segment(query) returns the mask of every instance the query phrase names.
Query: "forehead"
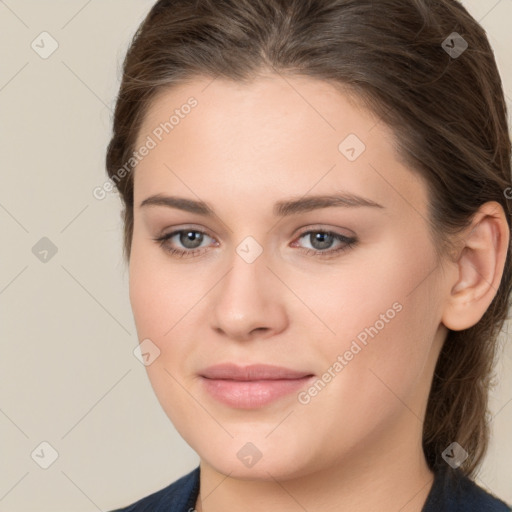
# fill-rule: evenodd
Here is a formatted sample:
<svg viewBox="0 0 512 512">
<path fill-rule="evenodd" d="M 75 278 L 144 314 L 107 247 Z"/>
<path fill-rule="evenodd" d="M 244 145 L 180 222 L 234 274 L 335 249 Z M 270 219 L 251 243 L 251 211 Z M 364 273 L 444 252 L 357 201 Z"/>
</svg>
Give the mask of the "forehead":
<svg viewBox="0 0 512 512">
<path fill-rule="evenodd" d="M 231 191 L 239 195 L 270 194 L 270 190 L 279 191 L 280 198 L 285 194 L 325 193 L 340 190 L 363 194 L 381 203 L 400 200 L 400 196 L 413 197 L 420 204 L 426 201 L 424 182 L 402 164 L 395 150 L 393 132 L 353 96 L 325 81 L 302 77 L 266 75 L 249 82 L 236 82 L 222 79 L 200 78 L 158 92 L 148 110 L 138 136 L 136 148 L 151 138 L 155 146 L 137 165 L 135 176 L 135 194 L 163 193 L 165 188 L 183 187 L 185 182 L 198 195 L 212 195 L 216 190 L 225 194 Z"/>
<path fill-rule="evenodd" d="M 185 118 L 189 116 L 200 123 L 205 131 L 213 128 L 222 129 L 226 136 L 242 135 L 246 134 L 273 135 L 280 134 L 279 140 L 283 143 L 285 134 L 276 130 L 286 127 L 289 134 L 294 135 L 306 131 L 314 138 L 318 134 L 323 137 L 344 131 L 348 127 L 362 135 L 377 124 L 378 120 L 349 89 L 334 85 L 326 81 L 314 79 L 308 77 L 267 74 L 246 82 L 240 82 L 218 78 L 197 78 L 173 86 L 160 89 L 152 100 L 146 113 L 139 135 L 139 142 L 144 134 L 152 131 L 161 123 L 169 120 L 175 112 L 179 118 L 172 121 L 174 128 Z M 187 108 L 192 98 L 196 104 L 192 109 Z M 298 125 L 294 124 L 298 119 L 303 121 Z M 218 121 L 222 120 L 222 126 L 218 126 Z"/>
</svg>

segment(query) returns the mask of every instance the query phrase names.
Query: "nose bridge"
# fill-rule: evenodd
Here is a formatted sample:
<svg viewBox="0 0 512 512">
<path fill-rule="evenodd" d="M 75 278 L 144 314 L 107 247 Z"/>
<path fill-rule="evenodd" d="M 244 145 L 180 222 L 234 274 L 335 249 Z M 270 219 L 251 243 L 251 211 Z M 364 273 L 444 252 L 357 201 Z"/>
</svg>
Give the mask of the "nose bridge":
<svg viewBox="0 0 512 512">
<path fill-rule="evenodd" d="M 279 303 L 279 295 L 270 280 L 274 277 L 267 267 L 269 260 L 262 247 L 254 240 L 244 239 L 236 248 L 230 263 L 230 269 L 221 282 L 214 299 L 214 327 L 219 328 L 227 335 L 235 337 L 247 337 L 254 329 L 280 329 L 284 320 L 284 312 L 283 305 Z"/>
<path fill-rule="evenodd" d="M 269 279 L 265 274 L 269 273 L 267 266 L 267 260 L 262 251 L 259 255 L 255 255 L 254 247 L 248 246 L 243 241 L 236 249 L 231 261 L 231 268 L 224 281 L 222 287 L 222 294 L 221 301 L 224 298 L 237 304 L 242 304 L 248 302 L 256 302 L 264 300 L 264 288 L 263 284 Z"/>
</svg>

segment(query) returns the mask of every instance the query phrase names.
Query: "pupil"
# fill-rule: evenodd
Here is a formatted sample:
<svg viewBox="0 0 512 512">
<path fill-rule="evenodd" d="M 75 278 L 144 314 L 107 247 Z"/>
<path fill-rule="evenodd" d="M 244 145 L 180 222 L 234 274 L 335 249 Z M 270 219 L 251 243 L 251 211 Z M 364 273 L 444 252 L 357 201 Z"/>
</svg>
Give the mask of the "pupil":
<svg viewBox="0 0 512 512">
<path fill-rule="evenodd" d="M 314 243 L 312 244 L 315 248 L 319 249 L 323 249 L 327 248 L 331 245 L 333 237 L 334 236 L 326 233 L 316 233 L 315 239 L 314 237 L 315 243 L 319 241 L 319 246 L 315 247 Z"/>
<path fill-rule="evenodd" d="M 180 237 L 180 241 L 185 247 L 190 248 L 194 248 L 198 247 L 201 243 L 202 239 L 202 234 L 192 231 L 190 231 L 185 234 L 185 237 L 183 233 Z M 191 246 L 190 242 L 192 242 Z"/>
</svg>

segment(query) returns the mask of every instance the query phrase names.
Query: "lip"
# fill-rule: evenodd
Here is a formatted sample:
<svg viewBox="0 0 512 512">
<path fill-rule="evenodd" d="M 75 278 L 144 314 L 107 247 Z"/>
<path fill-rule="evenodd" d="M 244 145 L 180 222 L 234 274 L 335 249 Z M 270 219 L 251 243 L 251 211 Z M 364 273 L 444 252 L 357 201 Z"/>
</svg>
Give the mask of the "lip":
<svg viewBox="0 0 512 512">
<path fill-rule="evenodd" d="M 206 391 L 215 399 L 224 404 L 234 408 L 245 409 L 252 409 L 262 407 L 269 404 L 306 386 L 314 376 L 311 372 L 293 370 L 288 368 L 270 365 L 258 364 L 246 366 L 240 366 L 231 363 L 211 366 L 200 373 L 202 383 Z"/>
</svg>

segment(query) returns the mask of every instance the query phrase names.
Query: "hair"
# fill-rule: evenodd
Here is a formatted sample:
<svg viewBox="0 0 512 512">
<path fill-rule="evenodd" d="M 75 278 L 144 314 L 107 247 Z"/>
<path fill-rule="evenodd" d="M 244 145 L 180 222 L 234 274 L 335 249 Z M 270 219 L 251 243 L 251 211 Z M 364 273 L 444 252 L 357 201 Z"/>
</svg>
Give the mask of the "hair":
<svg viewBox="0 0 512 512">
<path fill-rule="evenodd" d="M 505 190 L 510 185 L 511 147 L 503 89 L 494 56 L 484 30 L 457 0 L 160 0 L 154 5 L 135 33 L 126 54 L 113 120 L 113 133 L 105 156 L 109 178 L 115 182 L 123 203 L 125 257 L 129 262 L 133 228 L 133 172 L 118 172 L 130 160 L 145 115 L 157 93 L 195 78 L 216 77 L 247 83 L 267 72 L 324 80 L 352 93 L 394 131 L 397 155 L 426 182 L 429 200 L 429 230 L 439 256 L 453 250 L 457 236 L 469 225 L 480 206 L 488 201 L 496 201 L 504 208 L 510 233 L 511 206 Z M 430 469 L 436 471 L 446 466 L 441 453 L 455 440 L 470 454 L 459 469 L 473 477 L 488 448 L 490 426 L 488 397 L 494 378 L 493 370 L 500 332 L 507 317 L 512 279 L 509 244 L 501 283 L 487 311 L 476 325 L 461 331 L 449 330 L 435 368 L 423 426 L 423 449 Z M 460 55 L 450 55 L 444 42 L 456 32 L 467 42 L 468 48 Z"/>
</svg>

